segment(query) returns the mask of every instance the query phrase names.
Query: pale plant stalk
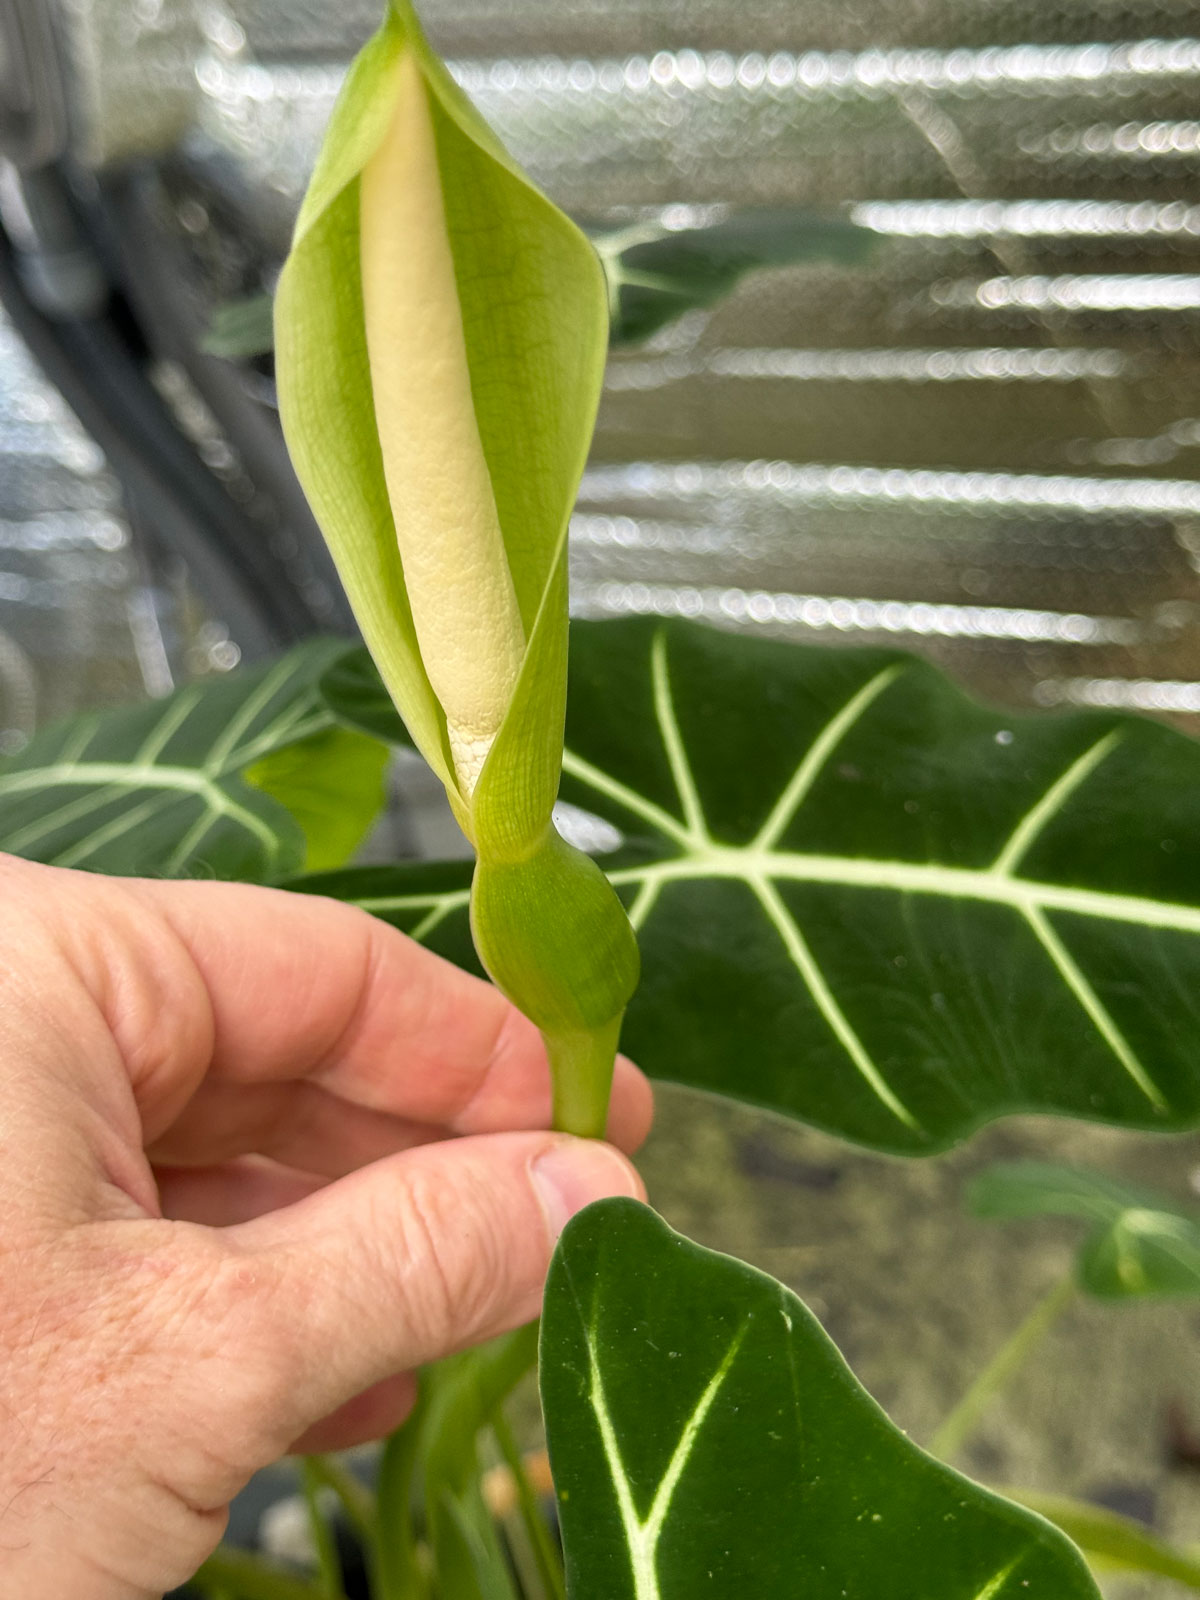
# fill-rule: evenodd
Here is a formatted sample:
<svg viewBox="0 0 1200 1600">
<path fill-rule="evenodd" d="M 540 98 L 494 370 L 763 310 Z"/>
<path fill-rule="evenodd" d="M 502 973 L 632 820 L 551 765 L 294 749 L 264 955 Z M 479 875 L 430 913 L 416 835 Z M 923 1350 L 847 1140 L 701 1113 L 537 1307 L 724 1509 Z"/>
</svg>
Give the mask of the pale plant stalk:
<svg viewBox="0 0 1200 1600">
<path fill-rule="evenodd" d="M 503 1460 L 511 1476 L 521 1517 L 526 1530 L 537 1566 L 542 1590 L 548 1600 L 566 1600 L 562 1560 L 548 1527 L 522 1455 L 507 1418 L 501 1410 L 492 1418 L 492 1429 Z"/>
<path fill-rule="evenodd" d="M 376 1516 L 375 1497 L 336 1457 L 327 1455 L 314 1455 L 306 1458 L 306 1464 L 315 1481 L 335 1494 L 350 1525 L 367 1546 L 373 1537 Z"/>
<path fill-rule="evenodd" d="M 972 1383 L 935 1432 L 928 1447 L 931 1453 L 948 1460 L 957 1454 L 997 1394 L 1003 1389 L 1042 1341 L 1077 1295 L 1073 1276 L 1067 1276 L 1039 1301 Z"/>
<path fill-rule="evenodd" d="M 543 1036 L 552 1070 L 552 1124 L 554 1128 L 580 1137 L 601 1138 L 605 1136 L 613 1075 L 622 1019 L 620 1015 L 605 1027 L 589 1033 L 578 1032 Z"/>
<path fill-rule="evenodd" d="M 321 1501 L 321 1491 L 325 1484 L 323 1475 L 310 1457 L 301 1461 L 301 1481 L 311 1536 L 316 1554 L 320 1593 L 329 1600 L 344 1600 L 343 1578 L 332 1527 Z"/>
</svg>

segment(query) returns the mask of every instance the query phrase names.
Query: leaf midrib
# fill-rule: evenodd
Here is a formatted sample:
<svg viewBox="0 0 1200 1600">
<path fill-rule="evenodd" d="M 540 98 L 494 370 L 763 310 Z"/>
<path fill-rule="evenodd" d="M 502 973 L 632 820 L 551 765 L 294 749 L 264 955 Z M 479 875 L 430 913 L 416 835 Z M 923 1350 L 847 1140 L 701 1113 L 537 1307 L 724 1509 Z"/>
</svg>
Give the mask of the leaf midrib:
<svg viewBox="0 0 1200 1600">
<path fill-rule="evenodd" d="M 606 874 L 615 886 L 667 885 L 712 880 L 755 882 L 781 881 L 864 890 L 871 889 L 963 899 L 1011 907 L 1023 913 L 1040 911 L 1060 912 L 1157 929 L 1200 934 L 1200 907 L 1005 875 L 992 868 L 976 869 L 862 857 L 856 858 L 799 853 L 754 852 L 743 847 L 714 845 L 709 850 L 642 866 L 615 870 Z M 470 891 L 464 890 L 356 897 L 356 903 L 371 911 L 467 907 Z"/>
<path fill-rule="evenodd" d="M 163 804 L 171 804 L 171 794 L 190 795 L 204 802 L 206 809 L 199 820 L 203 827 L 193 826 L 172 856 L 168 875 L 180 868 L 190 852 L 218 817 L 227 817 L 257 837 L 273 860 L 278 854 L 278 840 L 270 828 L 220 785 L 219 779 L 190 769 L 146 768 L 147 777 L 139 780 L 134 775 L 140 770 L 118 763 L 88 763 L 73 767 L 65 777 L 54 767 L 40 767 L 11 777 L 37 780 L 0 789 L 0 794 L 53 787 L 105 787 L 114 792 L 93 798 L 92 808 L 114 801 L 129 793 L 158 790 L 134 813 L 123 813 L 101 828 L 86 835 L 70 850 L 56 858 L 57 865 L 74 866 L 99 845 L 137 825 Z M 44 833 L 64 824 L 53 812 L 45 821 Z M 16 838 L 9 840 L 10 847 L 18 843 Z"/>
<path fill-rule="evenodd" d="M 279 841 L 272 829 L 248 807 L 237 802 L 227 782 L 278 744 L 285 734 L 290 744 L 326 728 L 332 720 L 323 708 L 315 715 L 304 701 L 288 707 L 244 743 L 239 744 L 297 669 L 293 660 L 286 656 L 259 684 L 208 749 L 205 759 L 191 766 L 157 764 L 158 753 L 183 729 L 200 700 L 200 686 L 193 685 L 154 723 L 138 750 L 128 760 L 104 762 L 80 759 L 96 731 L 96 718 L 86 718 L 55 760 L 0 776 L 0 797 L 57 789 L 97 790 L 88 803 L 89 810 L 116 802 L 128 795 L 149 792 L 150 799 L 85 835 L 55 859 L 61 865 L 78 865 L 99 846 L 128 831 L 179 796 L 195 798 L 206 808 L 171 855 L 166 874 L 177 873 L 220 817 L 232 821 L 258 840 L 271 863 L 278 861 Z M 76 819 L 70 814 L 82 804 L 78 801 L 45 814 L 7 842 L 19 850 Z"/>
<path fill-rule="evenodd" d="M 658 1547 L 679 1481 L 689 1462 L 699 1434 L 739 1352 L 750 1324 L 744 1322 L 734 1335 L 725 1354 L 689 1414 L 666 1467 L 656 1487 L 651 1505 L 645 1516 L 639 1515 L 616 1427 L 613 1422 L 606 1393 L 595 1328 L 585 1324 L 583 1329 L 589 1364 L 588 1400 L 593 1410 L 617 1501 L 634 1583 L 635 1600 L 661 1600 L 657 1566 Z"/>
<path fill-rule="evenodd" d="M 562 770 L 640 821 L 681 852 L 668 860 L 609 873 L 613 885 L 637 885 L 645 892 L 642 922 L 655 905 L 658 889 L 671 882 L 702 878 L 743 880 L 753 888 L 779 880 L 851 888 L 876 888 L 1006 905 L 1021 913 L 1034 928 L 1041 912 L 1058 911 L 1144 926 L 1200 933 L 1200 907 L 1038 881 L 1019 876 L 1018 866 L 1042 833 L 1121 741 L 1122 729 L 1111 729 L 1073 760 L 1020 819 L 989 866 L 978 868 L 777 850 L 777 842 L 799 814 L 812 789 L 847 734 L 905 673 L 907 663 L 890 662 L 858 689 L 821 727 L 764 824 L 747 846 L 722 845 L 715 837 L 703 807 L 680 728 L 670 680 L 666 631 L 660 628 L 653 639 L 649 660 L 655 718 L 683 815 L 682 820 L 569 749 L 564 750 Z"/>
<path fill-rule="evenodd" d="M 299 725 L 294 718 L 287 718 L 263 731 L 248 746 L 223 754 L 222 759 L 195 766 L 160 765 L 142 760 L 100 762 L 96 761 L 53 762 L 0 776 L 0 796 L 43 790 L 49 786 L 115 786 L 119 788 L 157 788 L 210 796 L 220 792 L 220 781 L 254 763 L 255 757 L 274 748 L 280 736 L 286 732 L 289 743 L 298 742 L 312 733 L 324 731 L 331 719 L 323 714 Z"/>
<path fill-rule="evenodd" d="M 158 788 L 203 795 L 219 792 L 219 779 L 227 774 L 222 771 L 210 773 L 202 768 L 174 767 L 117 761 L 113 762 L 94 762 L 50 763 L 0 777 L 0 796 L 44 790 L 48 787 L 114 786 L 120 789 Z"/>
<path fill-rule="evenodd" d="M 635 886 L 639 889 L 630 917 L 640 933 L 665 887 L 686 882 L 719 881 L 744 883 L 770 914 L 773 884 L 782 882 L 927 895 L 1009 907 L 1036 932 L 1045 912 L 1058 912 L 1155 929 L 1200 934 L 1200 908 L 1019 878 L 997 865 L 984 869 L 954 868 L 939 865 L 758 850 L 709 844 L 684 856 L 608 873 L 614 887 Z M 861 1076 L 886 1108 L 914 1132 L 922 1131 L 918 1119 L 889 1086 L 855 1032 L 813 959 L 802 974 L 816 1003 Z M 1168 1103 L 1085 978 L 1078 973 L 1072 990 L 1123 1069 L 1157 1112 L 1165 1111 Z M 376 913 L 409 909 L 428 912 L 413 932 L 417 939 L 434 930 L 450 913 L 469 904 L 469 890 L 442 894 L 372 896 L 357 903 Z M 788 917 L 797 939 L 804 940 L 798 924 Z M 771 918 L 782 934 L 779 915 Z"/>
<path fill-rule="evenodd" d="M 678 717 L 671 681 L 667 631 L 660 627 L 652 638 L 648 661 L 654 718 L 679 809 L 675 814 L 568 748 L 563 753 L 562 770 L 622 815 L 634 819 L 631 837 L 662 845 L 662 858 L 608 872 L 613 886 L 636 888 L 628 914 L 636 932 L 645 926 L 666 887 L 686 882 L 741 882 L 754 895 L 829 1028 L 876 1099 L 914 1134 L 923 1132 L 919 1119 L 895 1092 L 842 1007 L 792 907 L 777 893 L 777 884 L 790 883 L 862 891 L 871 890 L 1008 907 L 1023 923 L 1122 1071 L 1157 1112 L 1167 1113 L 1169 1103 L 1047 915 L 1071 915 L 1147 929 L 1200 933 L 1200 907 L 1025 877 L 1019 870 L 1029 851 L 1121 741 L 1123 728 L 1109 729 L 1067 765 L 1012 828 L 989 865 L 980 868 L 778 849 L 839 745 L 907 670 L 904 662 L 891 661 L 860 687 L 823 723 L 762 825 L 746 845 L 721 844 L 707 816 Z M 433 931 L 450 912 L 467 903 L 468 894 L 458 891 L 442 896 L 371 898 L 370 910 L 422 909 L 427 913 L 413 931 L 417 939 Z"/>
<path fill-rule="evenodd" d="M 1041 911 L 1062 912 L 1149 927 L 1200 934 L 1200 907 L 1014 876 L 992 867 L 977 869 L 907 861 L 794 852 L 757 851 L 747 847 L 713 845 L 704 850 L 638 867 L 615 870 L 607 875 L 615 886 L 676 883 L 703 880 L 739 880 L 749 883 L 782 881 L 856 889 L 876 889 L 970 900 L 1011 907 L 1025 914 Z"/>
</svg>

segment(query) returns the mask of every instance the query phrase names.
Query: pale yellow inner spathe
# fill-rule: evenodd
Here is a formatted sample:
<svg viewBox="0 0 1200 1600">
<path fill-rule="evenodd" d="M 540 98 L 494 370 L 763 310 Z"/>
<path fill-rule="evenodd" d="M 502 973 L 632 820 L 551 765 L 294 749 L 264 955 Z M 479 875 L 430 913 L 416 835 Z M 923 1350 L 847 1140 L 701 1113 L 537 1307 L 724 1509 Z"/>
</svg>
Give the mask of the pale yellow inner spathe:
<svg viewBox="0 0 1200 1600">
<path fill-rule="evenodd" d="M 446 716 L 450 746 L 460 784 L 469 797 L 508 707 L 524 653 L 524 635 L 472 399 L 463 324 L 445 214 L 428 91 L 413 54 L 406 50 L 397 67 L 395 112 L 387 135 L 361 174 L 361 264 L 366 334 L 377 423 L 406 586 L 424 667 Z"/>
</svg>

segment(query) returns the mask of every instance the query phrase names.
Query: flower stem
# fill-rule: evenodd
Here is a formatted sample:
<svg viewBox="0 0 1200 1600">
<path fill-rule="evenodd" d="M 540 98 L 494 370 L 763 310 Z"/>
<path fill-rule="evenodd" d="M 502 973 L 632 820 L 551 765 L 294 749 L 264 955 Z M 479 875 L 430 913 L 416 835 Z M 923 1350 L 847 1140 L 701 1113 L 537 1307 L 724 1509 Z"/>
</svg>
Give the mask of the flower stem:
<svg viewBox="0 0 1200 1600">
<path fill-rule="evenodd" d="M 618 1016 L 597 1030 L 543 1034 L 553 1080 L 553 1125 L 556 1130 L 583 1137 L 604 1138 L 615 1058 L 622 1018 Z"/>
<path fill-rule="evenodd" d="M 997 1393 L 1008 1383 L 1075 1297 L 1076 1287 L 1073 1276 L 1068 1276 L 1056 1284 L 1049 1294 L 1039 1301 L 974 1381 L 943 1421 L 933 1436 L 928 1448 L 934 1454 L 948 1460 L 956 1455 Z"/>
</svg>

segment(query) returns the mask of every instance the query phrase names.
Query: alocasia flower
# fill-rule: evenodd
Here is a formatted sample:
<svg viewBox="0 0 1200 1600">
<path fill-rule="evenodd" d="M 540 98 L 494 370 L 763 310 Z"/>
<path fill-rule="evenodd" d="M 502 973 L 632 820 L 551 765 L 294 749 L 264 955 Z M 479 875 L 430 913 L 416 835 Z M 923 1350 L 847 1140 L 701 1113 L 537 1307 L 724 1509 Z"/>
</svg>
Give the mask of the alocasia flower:
<svg viewBox="0 0 1200 1600">
<path fill-rule="evenodd" d="M 600 1132 L 621 1015 L 638 976 L 636 943 L 619 903 L 595 863 L 563 843 L 550 820 L 560 774 L 567 657 L 566 527 L 591 437 L 605 359 L 608 311 L 602 268 L 589 241 L 518 169 L 428 46 L 409 0 L 393 0 L 383 25 L 354 63 L 330 123 L 276 296 L 276 358 L 281 414 L 294 463 L 331 548 L 369 648 L 414 740 L 443 782 L 456 816 L 477 851 L 471 924 L 481 958 L 496 982 L 543 1030 L 555 1076 L 557 1120 L 576 1131 Z"/>
</svg>

